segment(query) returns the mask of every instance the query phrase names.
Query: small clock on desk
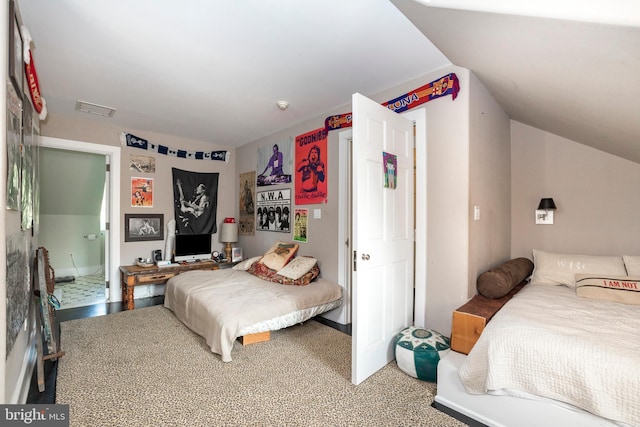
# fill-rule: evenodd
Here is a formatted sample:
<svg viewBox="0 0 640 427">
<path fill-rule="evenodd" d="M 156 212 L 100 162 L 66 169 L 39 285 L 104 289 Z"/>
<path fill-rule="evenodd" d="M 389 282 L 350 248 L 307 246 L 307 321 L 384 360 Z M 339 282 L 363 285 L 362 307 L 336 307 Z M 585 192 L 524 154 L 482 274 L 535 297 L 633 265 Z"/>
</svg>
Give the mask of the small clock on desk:
<svg viewBox="0 0 640 427">
<path fill-rule="evenodd" d="M 218 262 L 222 261 L 223 258 L 224 260 L 224 254 L 221 253 L 217 251 L 213 251 L 212 253 L 212 257 L 213 261 Z"/>
</svg>

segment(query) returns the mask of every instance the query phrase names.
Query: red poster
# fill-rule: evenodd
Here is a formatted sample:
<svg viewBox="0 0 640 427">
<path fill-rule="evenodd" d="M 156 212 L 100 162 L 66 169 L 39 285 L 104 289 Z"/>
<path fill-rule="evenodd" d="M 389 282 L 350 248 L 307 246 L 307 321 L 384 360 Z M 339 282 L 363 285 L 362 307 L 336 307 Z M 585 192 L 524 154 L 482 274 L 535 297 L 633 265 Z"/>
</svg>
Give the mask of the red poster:
<svg viewBox="0 0 640 427">
<path fill-rule="evenodd" d="M 320 128 L 313 131 L 295 137 L 295 204 L 300 205 L 317 204 L 326 203 L 327 199 L 327 131 L 325 128 Z"/>
<path fill-rule="evenodd" d="M 153 178 L 131 177 L 131 207 L 153 207 Z"/>
</svg>

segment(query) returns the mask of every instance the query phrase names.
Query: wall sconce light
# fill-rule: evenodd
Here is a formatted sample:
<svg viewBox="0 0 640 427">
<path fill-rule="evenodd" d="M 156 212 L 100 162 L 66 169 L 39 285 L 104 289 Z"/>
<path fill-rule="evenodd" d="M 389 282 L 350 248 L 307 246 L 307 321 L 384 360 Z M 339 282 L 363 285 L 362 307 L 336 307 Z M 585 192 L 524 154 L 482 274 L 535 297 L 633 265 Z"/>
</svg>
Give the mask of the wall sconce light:
<svg viewBox="0 0 640 427">
<path fill-rule="evenodd" d="M 536 224 L 553 224 L 553 210 L 557 209 L 555 204 L 553 198 L 542 198 L 536 211 L 535 212 Z"/>
</svg>

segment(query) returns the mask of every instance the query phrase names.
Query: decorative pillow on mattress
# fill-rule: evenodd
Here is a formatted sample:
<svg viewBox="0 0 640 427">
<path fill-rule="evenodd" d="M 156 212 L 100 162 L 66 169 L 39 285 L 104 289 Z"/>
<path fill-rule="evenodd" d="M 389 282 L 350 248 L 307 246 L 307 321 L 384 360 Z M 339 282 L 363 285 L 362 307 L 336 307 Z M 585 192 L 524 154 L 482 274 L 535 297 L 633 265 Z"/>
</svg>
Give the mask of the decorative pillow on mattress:
<svg viewBox="0 0 640 427">
<path fill-rule="evenodd" d="M 515 287 L 529 276 L 533 270 L 534 265 L 531 260 L 524 258 L 516 258 L 499 265 L 481 274 L 477 280 L 477 290 L 483 297 L 494 299 L 500 298 L 506 295 Z"/>
<path fill-rule="evenodd" d="M 633 276 L 640 276 L 640 256 L 633 256 L 623 255 L 623 259 L 628 275 Z"/>
<path fill-rule="evenodd" d="M 293 259 L 284 267 L 278 271 L 278 274 L 287 278 L 295 280 L 300 278 L 309 272 L 317 263 L 317 259 L 311 257 L 303 256 L 298 256 Z"/>
<path fill-rule="evenodd" d="M 256 256 L 240 262 L 232 267 L 233 269 L 238 270 L 246 270 L 254 264 L 254 263 L 259 261 L 262 257 L 263 256 Z"/>
<path fill-rule="evenodd" d="M 628 304 L 640 305 L 640 276 L 619 276 L 588 274 L 576 274 L 576 292 L 578 296 L 597 299 L 601 299 Z"/>
<path fill-rule="evenodd" d="M 552 253 L 533 249 L 534 265 L 534 270 L 532 276 L 531 284 L 541 284 L 564 285 L 575 288 L 575 274 L 593 274 L 623 276 L 627 274 L 622 257 L 561 254 Z"/>
<path fill-rule="evenodd" d="M 285 285 L 304 286 L 309 284 L 321 274 L 317 263 L 306 273 L 298 279 L 291 279 L 281 275 L 276 271 L 259 262 L 256 262 L 246 271 L 263 280 L 264 280 Z"/>
<path fill-rule="evenodd" d="M 261 257 L 260 262 L 270 268 L 277 271 L 284 267 L 295 255 L 299 245 L 295 243 L 288 243 L 278 241 Z"/>
</svg>

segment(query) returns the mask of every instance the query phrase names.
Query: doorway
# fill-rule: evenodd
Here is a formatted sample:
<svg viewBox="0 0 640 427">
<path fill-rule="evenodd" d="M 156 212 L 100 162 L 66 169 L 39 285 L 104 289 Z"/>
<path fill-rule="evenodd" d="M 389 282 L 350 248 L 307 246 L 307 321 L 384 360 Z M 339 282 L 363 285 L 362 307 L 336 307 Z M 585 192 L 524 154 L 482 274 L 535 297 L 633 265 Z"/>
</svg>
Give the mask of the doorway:
<svg viewBox="0 0 640 427">
<path fill-rule="evenodd" d="M 414 308 L 414 325 L 424 327 L 426 296 L 427 254 L 427 234 L 426 230 L 427 218 L 427 130 L 426 109 L 423 107 L 400 114 L 414 123 L 415 153 L 415 247 L 415 285 Z M 349 129 L 339 133 L 339 182 L 347 184 L 339 186 L 339 192 L 338 257 L 338 276 L 341 284 L 345 290 L 345 300 L 349 303 L 343 305 L 339 317 L 333 320 L 346 325 L 351 323 L 351 280 L 352 268 L 351 227 L 351 196 L 350 192 L 352 179 L 351 172 L 351 156 L 352 130 Z"/>
<path fill-rule="evenodd" d="M 70 157 L 82 158 L 83 155 L 88 155 L 87 159 L 101 159 L 104 178 L 101 183 L 92 185 L 91 191 L 95 193 L 93 198 L 99 200 L 100 208 L 99 219 L 88 220 L 96 227 L 77 226 L 63 238 L 67 245 L 57 255 L 49 248 L 51 260 L 57 276 L 67 279 L 78 277 L 92 276 L 86 280 L 102 281 L 102 301 L 111 301 L 119 296 L 118 275 L 120 252 L 118 241 L 120 233 L 120 147 L 100 145 L 78 141 L 46 137 L 42 137 L 40 146 L 45 149 L 50 149 L 54 152 L 62 150 Z M 49 191 L 54 193 L 58 191 L 73 195 L 76 187 L 55 184 L 53 188 L 49 184 Z M 78 206 L 75 214 L 80 216 L 84 213 L 95 217 L 95 208 L 92 212 L 82 211 L 82 195 L 74 203 Z M 92 248 L 99 252 L 92 260 L 80 259 L 84 255 L 83 248 Z M 55 257 L 60 257 L 63 268 L 60 274 L 54 262 Z M 76 174 L 76 184 L 87 180 L 80 174 Z M 80 305 L 79 299 L 75 298 L 70 304 Z M 96 267 L 96 256 L 99 258 L 100 272 Z M 64 286 L 62 282 L 56 284 L 56 288 Z M 76 249 L 74 254 L 74 240 L 77 240 Z M 84 223 L 84 219 L 80 219 L 77 224 Z M 62 218 L 63 223 L 69 219 Z M 41 239 L 40 244 L 46 245 Z M 45 196 L 41 193 L 41 199 Z"/>
</svg>

